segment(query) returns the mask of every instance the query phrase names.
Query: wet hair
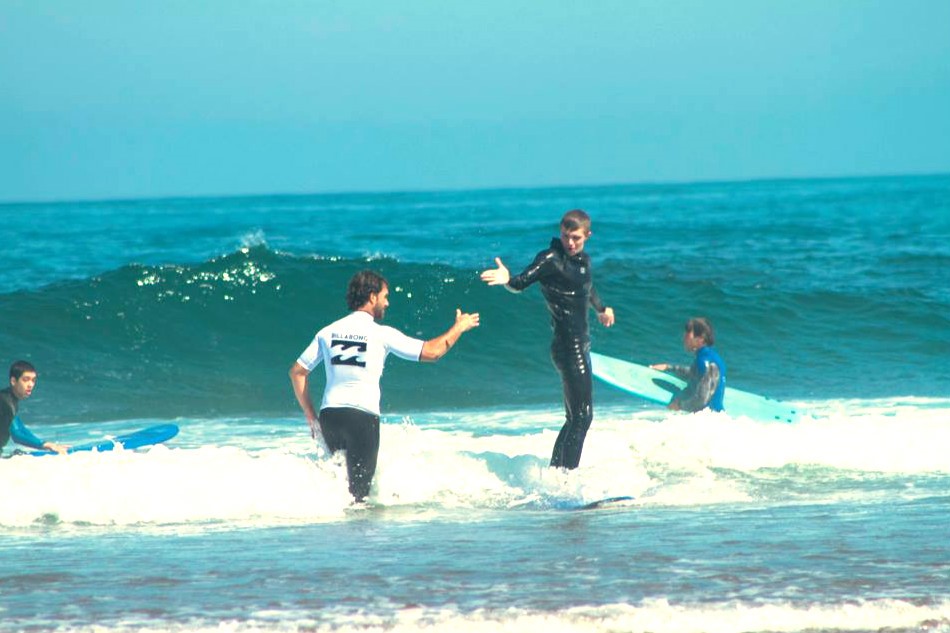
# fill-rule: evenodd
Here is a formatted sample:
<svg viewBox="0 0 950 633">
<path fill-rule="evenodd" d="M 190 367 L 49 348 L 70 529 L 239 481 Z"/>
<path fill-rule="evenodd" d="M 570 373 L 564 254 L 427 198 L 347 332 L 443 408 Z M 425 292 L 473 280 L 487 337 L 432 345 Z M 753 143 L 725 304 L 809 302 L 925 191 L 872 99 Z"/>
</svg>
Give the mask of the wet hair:
<svg viewBox="0 0 950 633">
<path fill-rule="evenodd" d="M 560 226 L 569 231 L 580 229 L 590 232 L 591 228 L 591 220 L 588 214 L 584 211 L 580 209 L 574 209 L 565 213 L 561 219 Z"/>
<path fill-rule="evenodd" d="M 35 367 L 27 361 L 23 360 L 18 360 L 11 365 L 9 371 L 9 377 L 15 380 L 19 380 L 24 373 L 29 372 L 37 373 Z"/>
<path fill-rule="evenodd" d="M 364 270 L 357 273 L 350 279 L 347 290 L 346 297 L 347 306 L 352 311 L 358 310 L 366 304 L 369 300 L 371 295 L 380 293 L 384 287 L 388 285 L 384 277 L 373 271 L 368 270 Z"/>
<path fill-rule="evenodd" d="M 696 317 L 688 320 L 685 326 L 685 331 L 689 331 L 696 337 L 702 337 L 707 345 L 712 346 L 715 342 L 713 327 L 707 319 L 702 317 Z"/>
</svg>

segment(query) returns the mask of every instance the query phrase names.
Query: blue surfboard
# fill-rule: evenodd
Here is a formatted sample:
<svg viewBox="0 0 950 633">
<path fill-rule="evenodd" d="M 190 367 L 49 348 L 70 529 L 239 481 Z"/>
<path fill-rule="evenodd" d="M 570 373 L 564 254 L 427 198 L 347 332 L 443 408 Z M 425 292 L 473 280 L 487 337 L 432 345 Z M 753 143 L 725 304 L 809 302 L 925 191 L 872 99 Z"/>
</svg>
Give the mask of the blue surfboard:
<svg viewBox="0 0 950 633">
<path fill-rule="evenodd" d="M 127 450 L 148 446 L 164 442 L 176 436 L 179 431 L 178 426 L 173 424 L 162 424 L 153 426 L 131 433 L 95 442 L 73 446 L 68 449 L 68 454 L 84 451 L 95 451 L 100 452 L 111 451 L 118 446 Z M 35 456 L 57 455 L 56 451 L 44 450 L 38 450 L 26 453 Z"/>
<path fill-rule="evenodd" d="M 685 381 L 673 375 L 641 365 L 596 353 L 591 353 L 593 375 L 601 380 L 626 392 L 666 406 L 686 385 Z M 724 408 L 726 413 L 732 416 L 745 416 L 755 420 L 791 423 L 799 420 L 803 414 L 799 409 L 781 401 L 733 388 L 727 386 L 724 398 Z"/>
</svg>

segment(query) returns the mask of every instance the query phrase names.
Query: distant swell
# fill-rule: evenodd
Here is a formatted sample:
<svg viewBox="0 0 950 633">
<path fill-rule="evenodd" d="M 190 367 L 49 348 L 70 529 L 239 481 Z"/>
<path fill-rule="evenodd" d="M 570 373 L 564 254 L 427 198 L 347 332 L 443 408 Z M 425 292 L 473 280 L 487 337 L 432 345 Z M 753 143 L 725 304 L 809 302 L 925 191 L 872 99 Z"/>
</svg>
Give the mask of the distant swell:
<svg viewBox="0 0 950 633">
<path fill-rule="evenodd" d="M 422 339 L 438 335 L 452 324 L 456 307 L 482 314 L 482 327 L 466 336 L 439 364 L 418 366 L 394 358 L 389 361 L 384 378 L 384 411 L 402 411 L 548 404 L 560 407 L 560 384 L 549 360 L 550 328 L 540 293 L 534 287 L 518 296 L 481 284 L 475 270 L 377 259 L 322 258 L 278 252 L 256 244 L 196 265 L 127 265 L 97 277 L 0 295 L 0 345 L 4 358 L 27 357 L 39 366 L 42 380 L 29 407 L 49 420 L 268 414 L 293 414 L 296 407 L 286 372 L 319 327 L 345 314 L 344 295 L 348 279 L 358 268 L 376 268 L 391 281 L 392 298 L 386 322 Z M 731 384 L 781 397 L 872 397 L 894 395 L 946 395 L 945 381 L 926 368 L 945 365 L 945 353 L 910 333 L 950 327 L 947 315 L 927 297 L 863 292 L 859 289 L 785 292 L 744 283 L 645 276 L 622 262 L 610 262 L 599 283 L 602 294 L 618 313 L 617 327 L 608 331 L 591 319 L 594 350 L 643 362 L 666 360 L 689 362 L 679 345 L 682 322 L 705 305 L 720 334 L 719 347 L 729 361 Z M 902 360 L 899 386 L 883 369 L 892 359 Z M 623 395 L 599 385 L 599 401 L 619 402 Z M 323 382 L 319 374 L 314 382 L 315 398 Z"/>
<path fill-rule="evenodd" d="M 515 375 L 540 374 L 541 362 L 516 363 L 519 357 L 537 358 L 537 353 L 520 351 L 545 344 L 546 326 L 516 311 L 492 318 L 496 294 L 481 286 L 472 273 L 443 266 L 404 265 L 389 259 L 322 259 L 281 254 L 258 245 L 198 265 L 128 266 L 85 281 L 55 284 L 34 292 L 22 291 L 0 296 L 2 321 L 14 325 L 0 333 L 5 355 L 29 357 L 41 370 L 42 382 L 30 406 L 37 408 L 47 398 L 62 417 L 89 416 L 101 418 L 182 416 L 287 412 L 295 406 L 286 371 L 321 326 L 345 314 L 345 286 L 354 271 L 371 266 L 391 280 L 392 293 L 387 322 L 414 336 L 432 337 L 452 325 L 456 307 L 487 312 L 490 320 L 519 335 L 492 343 L 499 333 L 486 329 L 469 336 L 438 366 L 411 367 L 403 361 L 390 361 L 384 379 L 386 404 L 395 409 L 483 406 L 506 401 L 539 400 L 550 395 L 525 380 L 522 394 L 509 389 Z M 491 348 L 501 349 L 501 357 L 492 358 Z"/>
</svg>

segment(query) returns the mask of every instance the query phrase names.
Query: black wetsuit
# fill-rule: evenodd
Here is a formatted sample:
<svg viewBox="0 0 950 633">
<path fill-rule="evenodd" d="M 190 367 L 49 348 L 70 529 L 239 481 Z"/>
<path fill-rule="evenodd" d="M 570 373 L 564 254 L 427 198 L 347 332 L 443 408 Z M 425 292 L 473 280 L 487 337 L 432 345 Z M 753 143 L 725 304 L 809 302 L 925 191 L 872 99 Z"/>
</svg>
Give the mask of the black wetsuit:
<svg viewBox="0 0 950 633">
<path fill-rule="evenodd" d="M 12 436 L 12 425 L 17 413 L 18 405 L 18 400 L 13 394 L 10 387 L 0 390 L 0 452 Z"/>
<path fill-rule="evenodd" d="M 518 292 L 535 282 L 539 282 L 550 314 L 554 334 L 551 347 L 552 360 L 562 379 L 566 421 L 559 434 L 552 453 L 551 466 L 575 469 L 579 464 L 584 441 L 593 418 L 592 395 L 592 376 L 590 366 L 590 344 L 588 320 L 588 305 L 602 313 L 605 309 L 593 285 L 590 259 L 585 251 L 571 257 L 566 253 L 560 240 L 555 237 L 549 248 L 539 253 L 532 264 L 521 273 L 510 278 L 507 287 Z"/>
<path fill-rule="evenodd" d="M 17 415 L 19 401 L 13 393 L 12 388 L 8 387 L 0 390 L 0 453 L 11 438 L 17 443 L 33 448 L 40 449 L 44 448 L 44 442 L 30 431 L 21 421 Z"/>
</svg>

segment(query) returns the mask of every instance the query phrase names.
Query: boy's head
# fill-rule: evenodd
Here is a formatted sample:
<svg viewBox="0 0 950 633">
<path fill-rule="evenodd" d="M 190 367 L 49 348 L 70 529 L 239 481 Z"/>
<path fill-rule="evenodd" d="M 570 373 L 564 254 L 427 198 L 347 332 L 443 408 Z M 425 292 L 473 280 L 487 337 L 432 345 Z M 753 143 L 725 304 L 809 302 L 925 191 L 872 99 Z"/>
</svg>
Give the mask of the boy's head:
<svg viewBox="0 0 950 633">
<path fill-rule="evenodd" d="M 591 220 L 588 214 L 584 211 L 580 209 L 575 209 L 567 212 L 563 215 L 560 225 L 562 229 L 575 230 L 582 229 L 588 234 L 590 234 L 591 228 Z"/>
<path fill-rule="evenodd" d="M 684 345 L 688 351 L 693 352 L 705 346 L 713 346 L 715 342 L 714 332 L 711 324 L 706 318 L 700 317 L 696 317 L 688 320 L 685 326 L 684 337 Z"/>
<path fill-rule="evenodd" d="M 355 274 L 349 282 L 346 297 L 347 304 L 350 310 L 354 311 L 362 309 L 368 305 L 375 320 L 382 320 L 388 305 L 388 285 L 386 279 L 379 274 L 369 270 L 364 270 Z"/>
<path fill-rule="evenodd" d="M 9 372 L 9 378 L 10 386 L 14 395 L 18 399 L 24 399 L 30 397 L 36 383 L 37 373 L 33 365 L 25 360 L 18 360 L 11 365 Z"/>
<path fill-rule="evenodd" d="M 564 214 L 560 223 L 560 239 L 565 251 L 568 255 L 576 255 L 583 251 L 586 241 L 591 234 L 591 221 L 589 215 L 584 211 L 580 209 L 574 209 Z"/>
</svg>

